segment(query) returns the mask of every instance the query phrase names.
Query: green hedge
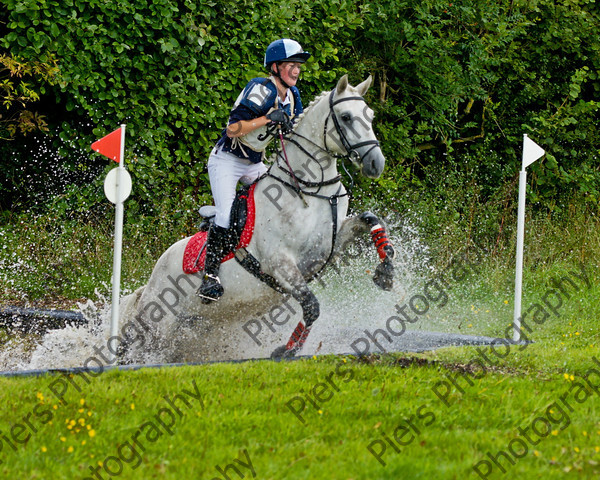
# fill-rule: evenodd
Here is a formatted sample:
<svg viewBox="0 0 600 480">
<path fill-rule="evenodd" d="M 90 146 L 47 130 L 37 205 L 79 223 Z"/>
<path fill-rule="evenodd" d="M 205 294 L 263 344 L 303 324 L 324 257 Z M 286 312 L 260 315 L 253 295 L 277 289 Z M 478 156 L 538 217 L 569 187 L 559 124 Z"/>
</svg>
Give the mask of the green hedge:
<svg viewBox="0 0 600 480">
<path fill-rule="evenodd" d="M 360 9 L 351 1 L 324 6 L 304 1 L 293 1 L 284 6 L 275 1 L 259 2 L 244 1 L 210 2 L 158 0 L 151 1 L 15 1 L 5 1 L 9 13 L 7 25 L 9 32 L 2 41 L 3 48 L 20 57 L 42 59 L 53 54 L 60 64 L 60 86 L 46 91 L 55 96 L 60 109 L 58 117 L 51 114 L 54 135 L 60 138 L 61 151 L 67 163 L 80 162 L 83 155 L 91 168 L 106 161 L 88 150 L 90 142 L 113 130 L 121 123 L 127 123 L 127 154 L 136 187 L 136 197 L 131 202 L 154 203 L 166 196 L 173 196 L 177 202 L 184 195 L 209 191 L 203 165 L 210 149 L 225 124 L 229 110 L 240 90 L 250 78 L 264 75 L 262 60 L 265 48 L 271 40 L 284 36 L 296 38 L 316 55 L 304 75 L 304 97 L 309 99 L 345 72 L 337 56 L 339 39 L 349 44 L 360 21 Z M 88 195 L 98 191 L 97 183 Z"/>
<path fill-rule="evenodd" d="M 265 75 L 261 61 L 268 42 L 281 37 L 294 37 L 315 55 L 306 66 L 300 86 L 306 102 L 323 90 L 332 88 L 341 74 L 349 72 L 354 84 L 372 72 L 377 79 L 368 99 L 376 111 L 376 128 L 388 159 L 388 169 L 379 183 L 386 198 L 399 198 L 410 185 L 436 192 L 447 182 L 453 189 L 469 187 L 480 202 L 496 199 L 513 183 L 519 168 L 522 136 L 525 132 L 549 151 L 545 161 L 531 166 L 533 189 L 530 195 L 542 206 L 561 210 L 561 200 L 577 196 L 595 204 L 600 199 L 598 109 L 600 58 L 600 18 L 594 0 L 551 1 L 421 0 L 354 1 L 330 0 L 249 1 L 131 0 L 3 0 L 6 31 L 0 43 L 6 53 L 33 61 L 57 60 L 60 72 L 58 85 L 37 84 L 45 100 L 39 105 L 48 120 L 54 144 L 64 158 L 60 162 L 74 185 L 62 199 L 63 208 L 89 208 L 102 198 L 101 172 L 107 161 L 89 150 L 90 143 L 124 123 L 128 124 L 127 159 L 134 177 L 135 193 L 128 205 L 129 211 L 145 211 L 146 207 L 191 205 L 208 199 L 209 186 L 205 170 L 205 159 L 225 123 L 234 99 L 250 77 Z M 1 147 L 5 179 L 3 188 L 30 192 L 29 186 L 17 182 L 18 156 L 7 154 L 29 144 L 23 139 Z"/>
</svg>

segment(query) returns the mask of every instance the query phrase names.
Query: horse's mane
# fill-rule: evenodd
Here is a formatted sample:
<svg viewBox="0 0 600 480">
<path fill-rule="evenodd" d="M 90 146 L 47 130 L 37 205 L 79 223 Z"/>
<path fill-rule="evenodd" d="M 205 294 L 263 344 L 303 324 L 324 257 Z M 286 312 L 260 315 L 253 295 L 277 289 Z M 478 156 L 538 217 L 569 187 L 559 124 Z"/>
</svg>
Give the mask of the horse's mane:
<svg viewBox="0 0 600 480">
<path fill-rule="evenodd" d="M 300 115 L 297 117 L 297 121 L 295 123 L 295 128 L 299 125 L 310 110 L 310 109 L 330 93 L 330 91 L 323 91 L 313 99 Z"/>
<path fill-rule="evenodd" d="M 297 116 L 294 125 L 293 130 L 297 129 L 307 114 L 311 109 L 313 107 L 330 93 L 330 91 L 323 91 L 318 95 L 309 103 L 307 107 L 304 108 L 303 113 Z M 273 161 L 274 157 L 276 156 L 276 152 L 275 154 L 270 155 L 268 159 L 269 161 Z"/>
</svg>

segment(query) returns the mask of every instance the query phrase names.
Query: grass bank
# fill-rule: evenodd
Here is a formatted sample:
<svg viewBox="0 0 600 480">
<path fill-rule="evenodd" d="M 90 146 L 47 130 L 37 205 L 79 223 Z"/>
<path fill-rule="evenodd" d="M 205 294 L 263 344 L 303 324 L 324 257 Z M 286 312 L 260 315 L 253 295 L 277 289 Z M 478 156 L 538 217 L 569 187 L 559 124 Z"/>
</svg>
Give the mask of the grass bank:
<svg viewBox="0 0 600 480">
<path fill-rule="evenodd" d="M 0 399 L 6 406 L 0 417 L 4 435 L 0 471 L 7 478 L 25 475 L 32 479 L 111 478 L 207 478 L 246 478 L 285 479 L 504 478 L 503 470 L 514 478 L 597 478 L 600 446 L 599 398 L 600 366 L 591 357 L 600 355 L 597 347 L 575 367 L 533 369 L 508 363 L 477 371 L 459 363 L 423 355 L 409 359 L 395 356 L 357 360 L 330 357 L 278 363 L 262 362 L 104 373 L 95 378 L 87 374 L 67 378 L 55 375 L 32 378 L 0 379 Z"/>
<path fill-rule="evenodd" d="M 533 343 L 517 346 L 502 341 L 490 348 L 451 348 L 410 356 L 396 354 L 357 359 L 350 357 L 321 357 L 277 363 L 267 361 L 119 372 L 88 373 L 67 377 L 60 375 L 0 379 L 0 402 L 7 406 L 0 415 L 1 440 L 0 471 L 7 479 L 19 475 L 34 479 L 113 478 L 196 478 L 335 479 L 382 479 L 517 478 L 597 478 L 600 473 L 600 387 L 599 278 L 597 266 L 590 262 L 583 264 L 588 282 L 576 277 L 582 265 L 566 259 L 527 269 L 524 311 L 537 304 L 525 320 L 531 331 L 525 332 Z M 510 292 L 509 280 L 497 281 L 488 262 L 477 283 L 472 276 L 460 286 L 462 302 L 471 302 L 469 333 L 498 334 L 499 323 L 492 320 L 507 312 L 494 310 L 493 304 L 511 310 L 503 301 Z M 554 282 L 566 278 L 573 278 L 573 284 L 563 282 L 562 305 L 548 291 L 562 291 Z M 554 305 L 554 313 L 544 300 Z"/>
</svg>

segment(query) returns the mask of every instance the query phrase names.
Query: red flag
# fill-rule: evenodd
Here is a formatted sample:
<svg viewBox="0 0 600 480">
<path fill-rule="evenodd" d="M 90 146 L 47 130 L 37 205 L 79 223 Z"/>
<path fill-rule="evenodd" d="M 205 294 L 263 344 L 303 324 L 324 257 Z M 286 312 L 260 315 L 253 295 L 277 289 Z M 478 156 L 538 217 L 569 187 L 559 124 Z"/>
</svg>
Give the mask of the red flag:
<svg viewBox="0 0 600 480">
<path fill-rule="evenodd" d="M 105 136 L 91 145 L 91 149 L 119 163 L 120 161 L 121 139 L 121 128 L 120 128 Z"/>
</svg>

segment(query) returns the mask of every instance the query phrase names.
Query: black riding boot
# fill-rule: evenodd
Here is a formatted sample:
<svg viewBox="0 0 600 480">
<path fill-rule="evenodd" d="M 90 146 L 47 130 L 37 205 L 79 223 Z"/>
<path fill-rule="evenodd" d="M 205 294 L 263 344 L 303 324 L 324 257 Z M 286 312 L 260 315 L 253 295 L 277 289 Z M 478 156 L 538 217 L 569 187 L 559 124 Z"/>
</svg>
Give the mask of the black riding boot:
<svg viewBox="0 0 600 480">
<path fill-rule="evenodd" d="M 223 294 L 224 290 L 218 276 L 221 260 L 226 252 L 224 251 L 228 245 L 228 229 L 212 224 L 209 229 L 206 250 L 205 264 L 203 281 L 196 293 L 197 296 L 202 298 L 202 302 L 206 304 L 219 299 Z"/>
</svg>

